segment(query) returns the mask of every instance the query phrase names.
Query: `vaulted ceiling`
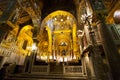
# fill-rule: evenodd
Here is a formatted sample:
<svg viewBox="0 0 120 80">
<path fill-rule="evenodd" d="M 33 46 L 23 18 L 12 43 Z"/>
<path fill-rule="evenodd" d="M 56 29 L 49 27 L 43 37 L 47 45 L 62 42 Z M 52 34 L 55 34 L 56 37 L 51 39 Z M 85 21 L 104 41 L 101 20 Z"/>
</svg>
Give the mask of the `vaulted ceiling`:
<svg viewBox="0 0 120 80">
<path fill-rule="evenodd" d="M 76 17 L 77 13 L 76 9 L 79 4 L 82 0 L 0 0 L 0 17 L 1 19 L 4 14 L 4 19 L 6 15 L 6 19 L 12 19 L 10 16 L 12 15 L 12 16 L 17 13 L 18 14 L 20 14 L 16 16 L 17 18 L 11 21 L 13 21 L 13 23 L 16 22 L 20 24 L 32 23 L 31 22 L 31 17 L 34 18 L 32 17 L 36 18 L 35 17 L 42 19 L 41 20 L 44 18 L 50 13 L 58 9 L 61 10 L 69 11 L 71 13 Z M 120 0 L 103 0 L 106 7 L 108 11 L 108 12 L 112 11 L 113 7 L 118 3 L 116 2 Z M 14 3 L 18 5 L 15 5 L 15 9 L 13 6 Z M 20 9 L 19 10 L 19 11 L 16 10 Z M 1 21 L 4 22 L 4 20 Z M 111 14 L 113 14 L 112 12 Z M 33 16 L 30 16 L 31 15 Z M 17 22 L 16 20 L 17 19 Z"/>
<path fill-rule="evenodd" d="M 70 1 L 66 0 L 53 0 L 55 1 L 51 0 L 43 0 L 43 6 L 42 10 L 43 18 L 48 14 L 54 11 L 60 9 L 58 10 L 63 10 L 71 12 L 72 14 L 76 16 L 76 8 L 75 4 L 73 0 L 68 0 Z"/>
</svg>

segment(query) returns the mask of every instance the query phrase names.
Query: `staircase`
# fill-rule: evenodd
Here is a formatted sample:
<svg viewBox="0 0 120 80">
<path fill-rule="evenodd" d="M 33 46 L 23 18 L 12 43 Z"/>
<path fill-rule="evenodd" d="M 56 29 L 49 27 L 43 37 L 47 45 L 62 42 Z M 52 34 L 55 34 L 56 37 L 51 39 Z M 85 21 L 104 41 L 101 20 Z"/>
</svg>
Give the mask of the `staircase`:
<svg viewBox="0 0 120 80">
<path fill-rule="evenodd" d="M 85 76 L 78 75 L 74 74 L 70 75 L 68 74 L 65 75 L 61 74 L 31 74 L 33 73 L 29 74 L 30 73 L 26 74 L 28 73 L 24 74 L 10 74 L 7 76 L 6 76 L 5 80 L 87 80 L 87 77 Z"/>
<path fill-rule="evenodd" d="M 50 66 L 50 74 L 63 74 L 63 64 L 62 63 L 56 64 L 58 63 L 51 63 Z"/>
<path fill-rule="evenodd" d="M 5 80 L 87 80 L 87 77 L 85 73 L 84 75 L 84 73 L 81 66 L 64 66 L 64 64 L 62 63 L 49 63 L 51 64 L 44 66 L 46 65 L 42 66 L 34 66 L 34 67 L 31 73 L 26 73 L 12 74 L 8 74 L 5 78 Z"/>
</svg>

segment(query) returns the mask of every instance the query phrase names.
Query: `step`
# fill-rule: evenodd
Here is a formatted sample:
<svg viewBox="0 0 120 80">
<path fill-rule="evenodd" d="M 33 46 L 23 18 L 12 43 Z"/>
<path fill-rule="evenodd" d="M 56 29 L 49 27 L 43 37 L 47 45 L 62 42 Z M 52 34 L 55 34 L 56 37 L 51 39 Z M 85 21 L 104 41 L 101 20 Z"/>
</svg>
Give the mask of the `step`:
<svg viewBox="0 0 120 80">
<path fill-rule="evenodd" d="M 27 73 L 23 73 L 21 74 L 8 74 L 8 76 L 6 76 L 5 80 L 87 80 L 87 76 L 78 75 L 74 74 L 70 75 L 71 74 L 37 74 Z"/>
</svg>

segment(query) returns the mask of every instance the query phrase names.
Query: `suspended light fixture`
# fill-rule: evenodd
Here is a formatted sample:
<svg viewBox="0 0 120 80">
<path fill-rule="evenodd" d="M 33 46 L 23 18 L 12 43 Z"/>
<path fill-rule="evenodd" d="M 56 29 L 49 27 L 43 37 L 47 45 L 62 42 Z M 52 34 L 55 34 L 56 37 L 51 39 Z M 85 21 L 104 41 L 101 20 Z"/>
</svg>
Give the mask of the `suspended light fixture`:
<svg viewBox="0 0 120 80">
<path fill-rule="evenodd" d="M 120 9 L 119 9 L 115 11 L 114 14 L 114 20 L 116 24 L 120 24 Z"/>
<path fill-rule="evenodd" d="M 37 48 L 36 43 L 33 43 L 32 48 L 32 50 L 37 50 Z"/>
</svg>

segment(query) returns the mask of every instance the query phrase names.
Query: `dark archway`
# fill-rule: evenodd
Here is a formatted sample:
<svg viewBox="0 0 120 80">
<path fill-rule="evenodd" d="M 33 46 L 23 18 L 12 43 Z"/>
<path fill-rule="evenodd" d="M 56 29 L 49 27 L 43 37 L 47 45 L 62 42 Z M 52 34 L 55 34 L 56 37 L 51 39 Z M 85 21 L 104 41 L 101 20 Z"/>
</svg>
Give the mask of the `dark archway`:
<svg viewBox="0 0 120 80">
<path fill-rule="evenodd" d="M 68 0 L 70 1 L 66 0 L 43 0 L 43 4 L 42 13 L 42 19 L 43 19 L 49 14 L 54 11 L 59 10 L 64 10 L 69 12 L 75 16 L 76 16 L 76 7 L 74 1 L 75 0 Z"/>
</svg>

